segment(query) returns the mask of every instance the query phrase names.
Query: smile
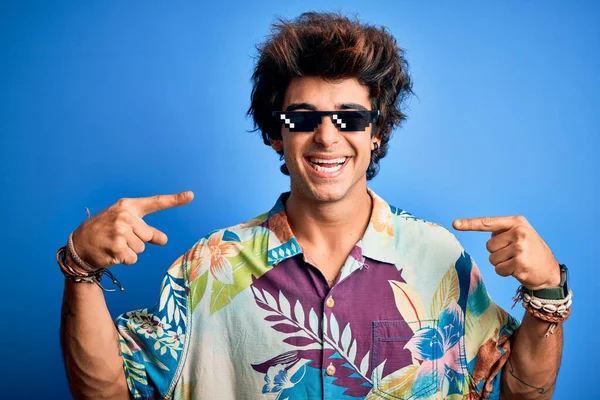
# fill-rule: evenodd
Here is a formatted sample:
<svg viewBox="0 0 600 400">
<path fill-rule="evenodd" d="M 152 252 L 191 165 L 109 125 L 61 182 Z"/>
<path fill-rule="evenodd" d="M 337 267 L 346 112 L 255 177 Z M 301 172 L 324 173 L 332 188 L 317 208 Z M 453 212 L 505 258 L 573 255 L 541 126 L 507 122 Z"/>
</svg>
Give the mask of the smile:
<svg viewBox="0 0 600 400">
<path fill-rule="evenodd" d="M 313 170 L 319 173 L 318 175 L 331 176 L 342 169 L 345 164 L 346 164 L 349 157 L 341 157 L 330 159 L 326 159 L 315 157 L 305 157 L 306 160 Z"/>
</svg>

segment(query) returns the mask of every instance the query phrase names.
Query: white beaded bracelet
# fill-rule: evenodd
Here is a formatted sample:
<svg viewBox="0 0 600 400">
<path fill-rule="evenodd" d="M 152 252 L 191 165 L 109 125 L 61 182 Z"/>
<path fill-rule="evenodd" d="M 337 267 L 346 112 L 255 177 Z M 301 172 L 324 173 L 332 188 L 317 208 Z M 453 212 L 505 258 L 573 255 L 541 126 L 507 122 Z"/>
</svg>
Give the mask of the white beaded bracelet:
<svg viewBox="0 0 600 400">
<path fill-rule="evenodd" d="M 532 296 L 528 293 L 523 293 L 522 298 L 524 303 L 528 303 L 532 308 L 550 315 L 555 314 L 562 316 L 566 314 L 572 303 L 572 291 L 569 291 L 569 293 L 565 299 L 555 300 L 543 299 Z"/>
</svg>

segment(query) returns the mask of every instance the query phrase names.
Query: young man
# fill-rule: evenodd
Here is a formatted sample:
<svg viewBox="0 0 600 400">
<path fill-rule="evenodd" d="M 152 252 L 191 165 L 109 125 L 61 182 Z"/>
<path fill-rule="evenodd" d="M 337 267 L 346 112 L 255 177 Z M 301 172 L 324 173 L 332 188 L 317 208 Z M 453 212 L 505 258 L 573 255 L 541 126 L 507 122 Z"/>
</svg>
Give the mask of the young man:
<svg viewBox="0 0 600 400">
<path fill-rule="evenodd" d="M 455 229 L 493 232 L 487 246 L 491 262 L 501 276 L 513 275 L 523 286 L 522 298 L 528 310 L 521 325 L 489 299 L 477 266 L 449 231 L 389 205 L 366 185 L 376 173 L 379 159 L 385 156 L 392 129 L 404 119 L 399 105 L 412 90 L 406 62 L 394 39 L 385 30 L 363 25 L 338 15 L 306 13 L 294 21 L 276 24 L 272 37 L 262 46 L 253 78 L 251 114 L 265 141 L 286 160 L 281 170 L 290 176 L 291 192 L 282 194 L 271 211 L 240 225 L 216 231 L 202 238 L 167 270 L 158 303 L 152 308 L 125 313 L 113 324 L 100 287 L 94 284 L 112 264 L 134 264 L 147 243 L 166 244 L 166 235 L 142 221 L 146 214 L 192 201 L 192 192 L 122 200 L 81 224 L 57 257 L 66 277 L 62 329 L 62 341 L 70 386 L 76 398 L 276 399 L 441 398 L 549 398 L 558 372 L 562 346 L 562 322 L 568 315 L 571 300 L 566 287 L 564 266 L 559 265 L 542 239 L 523 217 L 499 217 L 454 221 Z"/>
</svg>

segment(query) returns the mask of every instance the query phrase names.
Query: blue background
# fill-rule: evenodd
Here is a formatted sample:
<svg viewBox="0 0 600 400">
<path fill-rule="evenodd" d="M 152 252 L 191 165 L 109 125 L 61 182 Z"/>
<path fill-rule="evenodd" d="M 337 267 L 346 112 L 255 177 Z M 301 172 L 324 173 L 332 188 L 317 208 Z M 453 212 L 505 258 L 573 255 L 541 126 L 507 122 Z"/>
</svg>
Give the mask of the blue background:
<svg viewBox="0 0 600 400">
<path fill-rule="evenodd" d="M 106 296 L 113 315 L 157 302 L 160 279 L 171 262 L 208 231 L 240 222 L 270 209 L 279 193 L 288 189 L 288 178 L 280 174 L 278 156 L 264 145 L 246 117 L 255 44 L 264 39 L 275 16 L 294 17 L 306 10 L 336 10 L 357 14 L 362 20 L 387 27 L 406 50 L 418 96 L 410 100 L 406 125 L 395 133 L 390 152 L 371 187 L 391 203 L 421 217 L 449 227 L 453 218 L 524 214 L 552 248 L 558 259 L 571 267 L 575 309 L 566 326 L 564 356 L 556 394 L 557 399 L 600 397 L 596 368 L 599 354 L 597 229 L 599 225 L 598 192 L 600 164 L 597 157 L 600 98 L 600 6 L 594 1 L 562 2 L 538 1 L 477 2 L 331 1 L 326 7 L 313 0 L 298 2 L 253 2 L 246 4 L 225 1 L 168 5 L 157 2 L 0 2 L 0 142 L 2 281 L 3 326 L 1 332 L 3 398 L 69 398 L 59 347 L 58 330 L 63 279 L 53 258 L 56 250 L 85 218 L 84 206 L 96 213 L 121 198 L 193 190 L 197 196 L 191 205 L 148 216 L 146 221 L 169 234 L 167 247 L 149 246 L 136 266 L 113 268 L 127 291 Z M 509 308 L 517 281 L 496 276 L 487 259 L 486 233 L 458 232 L 457 236 L 479 264 L 494 300 Z M 521 318 L 521 307 L 512 311 Z"/>
</svg>

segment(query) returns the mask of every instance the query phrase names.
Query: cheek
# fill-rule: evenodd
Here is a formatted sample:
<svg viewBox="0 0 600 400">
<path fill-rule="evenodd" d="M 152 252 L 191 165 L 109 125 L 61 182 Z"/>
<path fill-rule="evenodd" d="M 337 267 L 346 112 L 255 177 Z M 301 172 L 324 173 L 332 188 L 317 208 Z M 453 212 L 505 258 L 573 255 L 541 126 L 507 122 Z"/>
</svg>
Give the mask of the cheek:
<svg viewBox="0 0 600 400">
<path fill-rule="evenodd" d="M 288 133 L 287 135 L 283 136 L 283 140 L 282 144 L 283 146 L 284 156 L 287 162 L 293 162 L 301 157 L 302 142 L 299 137 L 294 137 Z"/>
<path fill-rule="evenodd" d="M 283 141 L 285 151 L 287 151 L 291 157 L 295 157 L 299 156 L 303 149 L 307 144 L 310 138 L 301 134 L 288 134 L 284 138 L 284 143 Z"/>
<path fill-rule="evenodd" d="M 291 145 L 291 141 L 289 135 L 290 134 L 286 132 L 282 132 L 282 138 L 281 143 L 284 154 L 285 155 L 290 152 L 292 147 Z"/>
<path fill-rule="evenodd" d="M 360 148 L 356 148 L 357 154 L 358 154 L 358 158 L 357 162 L 359 166 L 360 171 L 366 171 L 370 165 L 371 159 L 371 143 L 370 139 L 365 141 L 361 141 Z"/>
<path fill-rule="evenodd" d="M 372 144 L 370 138 L 360 138 L 360 140 L 357 140 L 352 143 L 356 153 L 361 161 L 369 163 L 371 155 L 371 146 Z"/>
</svg>

